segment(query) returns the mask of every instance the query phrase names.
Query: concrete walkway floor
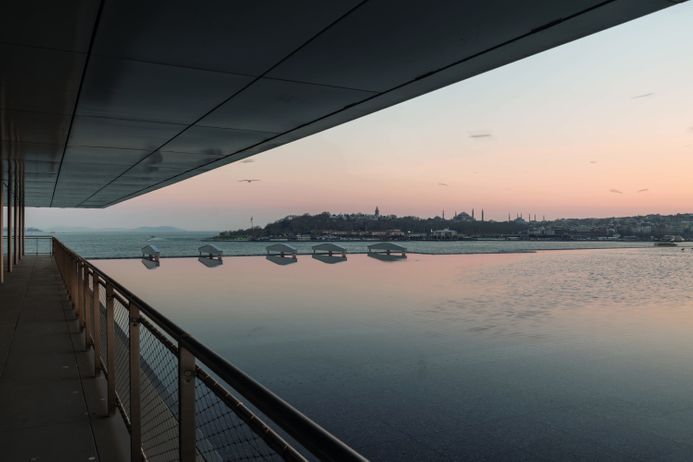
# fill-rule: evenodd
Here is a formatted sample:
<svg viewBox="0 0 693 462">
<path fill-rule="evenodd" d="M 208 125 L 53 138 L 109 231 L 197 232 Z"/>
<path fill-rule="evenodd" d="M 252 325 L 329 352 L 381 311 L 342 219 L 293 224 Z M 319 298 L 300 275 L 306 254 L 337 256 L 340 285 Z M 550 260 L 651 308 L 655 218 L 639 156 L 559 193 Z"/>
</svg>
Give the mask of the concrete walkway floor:
<svg viewBox="0 0 693 462">
<path fill-rule="evenodd" d="M 5 284 L 0 286 L 0 460 L 8 462 L 19 461 L 126 461 L 129 456 L 129 438 L 121 417 L 118 413 L 110 417 L 106 415 L 105 382 L 102 376 L 93 376 L 93 354 L 84 350 L 84 341 L 52 256 L 28 256 L 6 276 Z"/>
</svg>

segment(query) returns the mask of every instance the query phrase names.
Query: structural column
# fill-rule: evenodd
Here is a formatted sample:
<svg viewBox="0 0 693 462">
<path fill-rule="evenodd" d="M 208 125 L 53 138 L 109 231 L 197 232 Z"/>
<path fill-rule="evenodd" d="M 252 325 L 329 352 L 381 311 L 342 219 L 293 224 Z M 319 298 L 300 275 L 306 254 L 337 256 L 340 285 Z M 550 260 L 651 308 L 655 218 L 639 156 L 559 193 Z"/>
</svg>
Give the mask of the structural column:
<svg viewBox="0 0 693 462">
<path fill-rule="evenodd" d="M 7 231 L 7 268 L 8 272 L 13 272 L 13 238 L 12 233 L 13 229 L 12 220 L 12 188 L 13 184 L 12 167 L 12 162 L 8 159 L 7 197 L 7 225 L 6 223 Z"/>
<path fill-rule="evenodd" d="M 24 166 L 22 163 L 21 172 L 21 176 L 20 178 L 21 182 L 20 193 L 20 210 L 21 215 L 20 226 L 21 234 L 20 245 L 19 249 L 20 249 L 19 255 L 20 259 L 23 259 L 25 255 L 25 235 L 26 231 L 25 220 L 25 177 Z"/>
<path fill-rule="evenodd" d="M 14 177 L 13 176 L 14 182 L 13 190 L 14 194 L 13 199 L 14 210 L 13 219 L 14 236 L 13 255 L 13 264 L 17 265 L 19 261 L 18 254 L 19 246 L 18 248 L 19 240 L 18 236 L 19 234 L 19 210 L 19 177 L 18 164 L 15 160 Z"/>
<path fill-rule="evenodd" d="M 4 195 L 4 179 L 3 162 L 0 156 L 0 284 L 4 283 L 4 248 L 2 236 L 4 227 L 3 219 Z"/>
</svg>

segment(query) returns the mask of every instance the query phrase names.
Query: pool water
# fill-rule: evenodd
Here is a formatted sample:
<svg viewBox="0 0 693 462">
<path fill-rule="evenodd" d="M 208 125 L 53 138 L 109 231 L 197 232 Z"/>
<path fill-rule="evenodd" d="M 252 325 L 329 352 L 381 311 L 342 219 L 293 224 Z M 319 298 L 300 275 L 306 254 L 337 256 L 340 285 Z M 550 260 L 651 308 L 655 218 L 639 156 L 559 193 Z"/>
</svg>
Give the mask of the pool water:
<svg viewBox="0 0 693 462">
<path fill-rule="evenodd" d="M 209 267 L 192 258 L 163 259 L 157 269 L 149 269 L 139 260 L 94 260 L 96 265 L 229 360 L 372 460 L 693 460 L 693 251 L 674 248 L 548 251 L 528 254 L 454 255 L 414 255 L 399 261 L 384 261 L 363 255 L 349 255 L 346 261 L 329 264 L 306 255 L 285 266 L 261 257 L 226 257 L 221 266 Z"/>
</svg>

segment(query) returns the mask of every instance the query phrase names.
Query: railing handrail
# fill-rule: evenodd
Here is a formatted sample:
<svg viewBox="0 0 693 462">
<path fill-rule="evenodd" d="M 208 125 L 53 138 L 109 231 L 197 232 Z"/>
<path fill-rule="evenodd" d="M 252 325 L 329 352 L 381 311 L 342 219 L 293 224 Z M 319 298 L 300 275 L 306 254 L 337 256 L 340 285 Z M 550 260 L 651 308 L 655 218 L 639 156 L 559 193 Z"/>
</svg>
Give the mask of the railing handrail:
<svg viewBox="0 0 693 462">
<path fill-rule="evenodd" d="M 59 246 L 77 261 L 84 265 L 106 282 L 112 285 L 115 290 L 139 308 L 140 313 L 144 315 L 181 345 L 190 351 L 194 357 L 229 385 L 304 447 L 323 460 L 356 461 L 365 461 L 366 459 L 340 440 L 265 387 L 207 347 L 139 297 L 68 247 L 54 236 L 49 236 Z"/>
</svg>

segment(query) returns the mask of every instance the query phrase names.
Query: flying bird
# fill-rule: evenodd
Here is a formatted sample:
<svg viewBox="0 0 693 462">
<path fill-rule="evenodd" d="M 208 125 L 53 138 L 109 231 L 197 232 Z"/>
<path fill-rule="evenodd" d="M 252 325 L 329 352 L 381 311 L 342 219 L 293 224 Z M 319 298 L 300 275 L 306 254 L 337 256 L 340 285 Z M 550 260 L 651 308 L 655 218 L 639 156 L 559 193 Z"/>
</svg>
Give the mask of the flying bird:
<svg viewBox="0 0 693 462">
<path fill-rule="evenodd" d="M 642 94 L 633 96 L 632 99 L 638 99 L 650 97 L 654 95 L 653 91 L 648 93 Z"/>
<path fill-rule="evenodd" d="M 254 161 L 254 159 L 248 158 L 249 159 L 245 159 L 240 162 L 242 163 L 253 163 Z"/>
<path fill-rule="evenodd" d="M 590 160 L 589 163 L 592 164 L 597 164 L 597 161 L 595 160 Z"/>
<path fill-rule="evenodd" d="M 489 133 L 471 133 L 470 132 L 469 137 L 474 139 L 491 138 L 493 134 Z"/>
<path fill-rule="evenodd" d="M 240 179 L 242 180 L 238 180 L 238 182 L 246 182 L 250 184 L 250 183 L 260 181 L 260 179 Z"/>
<path fill-rule="evenodd" d="M 645 188 L 638 190 L 637 193 L 640 193 L 649 191 L 649 188 Z"/>
<path fill-rule="evenodd" d="M 609 192 L 617 194 L 623 194 L 623 192 L 619 190 L 615 189 L 610 189 Z"/>
<path fill-rule="evenodd" d="M 439 186 L 443 186 L 447 187 L 449 185 L 446 183 L 439 182 L 438 185 Z"/>
</svg>

